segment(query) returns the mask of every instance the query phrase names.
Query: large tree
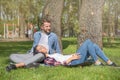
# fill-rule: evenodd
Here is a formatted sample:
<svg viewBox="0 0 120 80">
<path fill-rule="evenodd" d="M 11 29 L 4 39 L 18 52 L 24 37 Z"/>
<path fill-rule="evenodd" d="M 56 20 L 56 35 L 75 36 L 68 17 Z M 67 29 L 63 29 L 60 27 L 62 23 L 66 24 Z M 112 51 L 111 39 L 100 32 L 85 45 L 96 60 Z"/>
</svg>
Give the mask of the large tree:
<svg viewBox="0 0 120 80">
<path fill-rule="evenodd" d="M 50 19 L 51 19 L 52 27 L 52 31 L 56 33 L 58 35 L 59 41 L 61 45 L 61 49 L 62 49 L 61 38 L 61 19 L 63 7 L 64 0 L 47 0 L 46 2 L 46 6 L 45 4 L 43 11 L 43 16 L 42 14 L 43 18 L 46 17 Z"/>
<path fill-rule="evenodd" d="M 96 43 L 101 47 L 102 47 L 102 7 L 104 3 L 104 0 L 78 0 L 80 1 L 79 4 L 80 2 L 79 6 L 80 4 L 79 9 L 79 24 L 80 32 L 78 36 L 78 44 L 80 44 L 85 40 L 88 38 L 89 38 Z"/>
</svg>

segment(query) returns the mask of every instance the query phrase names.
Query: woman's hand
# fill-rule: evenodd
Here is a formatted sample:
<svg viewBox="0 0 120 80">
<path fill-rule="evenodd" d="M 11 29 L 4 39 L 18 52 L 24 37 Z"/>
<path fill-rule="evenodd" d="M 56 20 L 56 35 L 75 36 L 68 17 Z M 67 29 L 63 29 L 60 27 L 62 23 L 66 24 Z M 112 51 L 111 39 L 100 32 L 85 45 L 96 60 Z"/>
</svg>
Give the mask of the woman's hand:
<svg viewBox="0 0 120 80">
<path fill-rule="evenodd" d="M 76 54 L 73 54 L 70 58 L 65 61 L 66 64 L 68 64 L 73 60 L 80 59 L 80 55 L 75 53 Z"/>
<path fill-rule="evenodd" d="M 73 54 L 71 58 L 73 59 L 71 60 L 80 59 L 80 55 L 78 54 Z"/>
</svg>

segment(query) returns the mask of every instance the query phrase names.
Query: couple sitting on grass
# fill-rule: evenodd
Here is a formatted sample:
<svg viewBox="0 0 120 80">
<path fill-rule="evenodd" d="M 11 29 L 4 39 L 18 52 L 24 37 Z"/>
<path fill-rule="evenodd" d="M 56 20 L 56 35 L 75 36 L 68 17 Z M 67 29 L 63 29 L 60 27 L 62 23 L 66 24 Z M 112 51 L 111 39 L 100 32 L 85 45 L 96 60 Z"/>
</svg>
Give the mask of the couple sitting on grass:
<svg viewBox="0 0 120 80">
<path fill-rule="evenodd" d="M 56 66 L 60 65 L 69 66 L 74 66 L 82 64 L 85 62 L 86 62 L 87 58 L 90 56 L 93 58 L 94 62 L 95 65 L 98 66 L 103 66 L 104 64 L 98 60 L 98 57 L 102 58 L 101 59 L 105 61 L 108 66 L 115 66 L 117 65 L 108 58 L 106 56 L 102 50 L 100 49 L 98 45 L 94 43 L 89 39 L 87 39 L 87 40 L 83 42 L 83 43 L 79 48 L 76 53 L 68 55 L 59 54 L 59 53 L 48 54 L 48 50 L 44 47 L 46 46 L 41 45 L 37 45 L 35 49 L 36 50 L 34 54 L 35 55 L 42 53 L 46 58 L 44 59 L 44 63 L 48 65 Z M 25 63 L 21 62 L 22 63 L 12 64 L 11 68 L 10 66 L 8 66 L 6 67 L 11 69 L 9 70 L 15 69 L 19 67 L 24 67 L 25 65 Z"/>
<path fill-rule="evenodd" d="M 26 54 L 11 54 L 10 56 L 10 60 L 15 63 L 13 63 L 7 66 L 6 65 L 6 70 L 8 71 L 12 71 L 10 70 L 15 69 L 21 67 L 27 67 L 38 66 L 38 64 L 36 63 L 44 61 L 45 64 L 50 65 L 56 66 L 58 65 L 73 66 L 82 64 L 86 62 L 89 56 L 91 56 L 93 58 L 94 64 L 100 66 L 98 65 L 103 65 L 103 63 L 102 63 L 98 60 L 98 56 L 99 57 L 107 63 L 107 65 L 112 66 L 116 66 L 116 64 L 110 60 L 110 59 L 106 57 L 102 50 L 100 49 L 98 45 L 94 43 L 89 39 L 88 39 L 82 43 L 82 44 L 78 50 L 77 49 L 76 53 L 68 55 L 62 55 L 61 52 L 59 45 L 58 39 L 56 34 L 52 32 L 51 31 L 51 24 L 50 20 L 46 19 L 43 19 L 42 22 L 42 24 L 40 28 L 41 28 L 41 31 L 36 32 L 34 35 L 34 41 L 33 46 L 30 53 Z"/>
</svg>

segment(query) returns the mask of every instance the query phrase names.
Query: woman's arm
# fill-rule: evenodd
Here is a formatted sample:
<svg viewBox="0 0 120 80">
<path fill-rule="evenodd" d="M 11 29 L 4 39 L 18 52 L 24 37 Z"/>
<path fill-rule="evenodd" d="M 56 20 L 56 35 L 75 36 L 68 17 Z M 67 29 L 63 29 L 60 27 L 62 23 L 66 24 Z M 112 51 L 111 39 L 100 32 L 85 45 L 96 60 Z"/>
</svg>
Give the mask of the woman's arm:
<svg viewBox="0 0 120 80">
<path fill-rule="evenodd" d="M 69 64 L 72 60 L 80 59 L 80 55 L 78 54 L 73 54 L 70 58 L 65 61 L 65 64 Z"/>
</svg>

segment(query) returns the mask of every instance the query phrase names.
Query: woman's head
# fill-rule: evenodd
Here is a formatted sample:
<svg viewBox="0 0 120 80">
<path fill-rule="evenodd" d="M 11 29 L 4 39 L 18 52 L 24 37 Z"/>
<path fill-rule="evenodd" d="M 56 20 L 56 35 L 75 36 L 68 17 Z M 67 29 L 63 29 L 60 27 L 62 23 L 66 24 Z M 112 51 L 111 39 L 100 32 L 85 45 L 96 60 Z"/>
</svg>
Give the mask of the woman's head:
<svg viewBox="0 0 120 80">
<path fill-rule="evenodd" d="M 45 47 L 41 45 L 37 45 L 37 46 L 36 48 L 37 52 L 43 53 L 47 53 L 48 52 L 46 48 Z"/>
</svg>

